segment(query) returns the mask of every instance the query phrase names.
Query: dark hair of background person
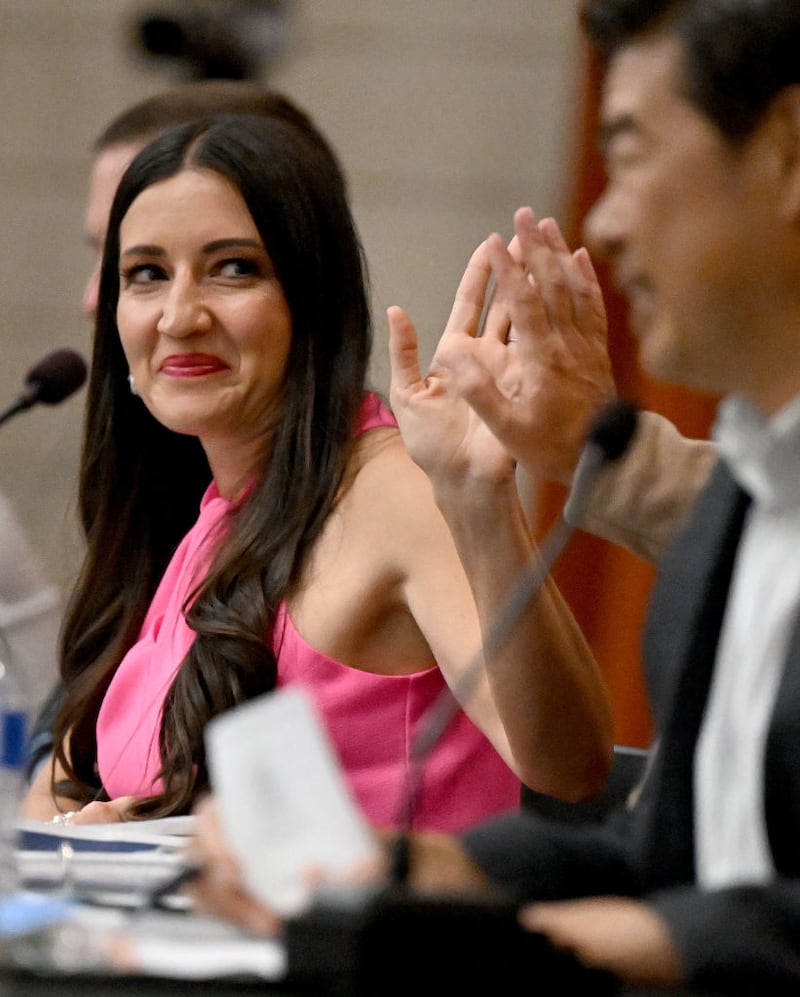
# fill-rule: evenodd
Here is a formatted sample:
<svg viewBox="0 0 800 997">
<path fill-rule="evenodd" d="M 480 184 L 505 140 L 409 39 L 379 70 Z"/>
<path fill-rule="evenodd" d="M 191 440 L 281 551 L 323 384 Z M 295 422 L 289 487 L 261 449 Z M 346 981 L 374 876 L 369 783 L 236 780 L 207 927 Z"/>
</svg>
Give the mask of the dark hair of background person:
<svg viewBox="0 0 800 997">
<path fill-rule="evenodd" d="M 276 662 L 269 643 L 278 606 L 297 584 L 305 558 L 332 509 L 345 477 L 364 388 L 371 344 L 366 268 L 336 159 L 313 132 L 285 121 L 249 116 L 226 116 L 181 126 L 155 140 L 136 157 L 124 175 L 113 204 L 104 252 L 80 471 L 79 508 L 88 551 L 66 613 L 62 639 L 62 673 L 68 692 L 56 729 L 56 755 L 68 777 L 57 789 L 83 801 L 97 797 L 95 720 L 113 674 L 137 636 L 156 587 L 178 543 L 193 524 L 211 473 L 198 439 L 170 432 L 155 420 L 128 388 L 128 369 L 116 325 L 120 225 L 133 200 L 149 186 L 189 168 L 211 169 L 229 180 L 241 194 L 258 229 L 286 297 L 292 319 L 292 336 L 278 423 L 264 426 L 263 463 L 253 488 L 239 505 L 186 617 L 197 636 L 166 698 L 161 733 L 164 793 L 139 802 L 137 816 L 160 816 L 187 811 L 208 782 L 202 731 L 211 717 L 276 685 Z"/>
<path fill-rule="evenodd" d="M 800 0 L 589 0 L 581 10 L 582 24 L 603 61 L 607 62 L 634 37 L 666 29 L 681 43 L 685 97 L 700 111 L 734 144 L 743 140 L 752 132 L 774 96 L 786 86 L 800 82 Z"/>
<path fill-rule="evenodd" d="M 94 153 L 98 154 L 113 146 L 126 143 L 147 141 L 180 124 L 218 114 L 250 114 L 283 120 L 293 124 L 313 137 L 322 148 L 327 150 L 339 174 L 340 182 L 346 187 L 346 181 L 329 143 L 305 111 L 279 91 L 268 89 L 258 83 L 239 80 L 202 80 L 180 84 L 143 100 L 117 115 L 96 138 L 92 147 Z"/>
</svg>

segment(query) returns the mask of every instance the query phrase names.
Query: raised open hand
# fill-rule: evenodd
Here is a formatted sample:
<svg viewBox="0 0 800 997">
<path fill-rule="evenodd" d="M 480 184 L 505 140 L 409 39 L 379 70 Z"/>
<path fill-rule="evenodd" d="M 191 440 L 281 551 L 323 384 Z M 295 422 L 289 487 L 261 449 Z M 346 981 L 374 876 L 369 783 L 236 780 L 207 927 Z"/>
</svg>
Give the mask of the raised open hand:
<svg viewBox="0 0 800 997">
<path fill-rule="evenodd" d="M 499 235 L 492 235 L 483 245 L 496 282 L 492 306 L 495 317 L 485 325 L 492 349 L 480 350 L 449 337 L 441 357 L 454 387 L 534 479 L 569 483 L 587 433 L 596 414 L 614 397 L 615 389 L 607 348 L 605 307 L 596 274 L 585 248 L 571 254 L 554 220 L 546 219 L 538 224 L 530 208 L 520 208 L 514 216 L 516 239 L 508 249 Z M 509 325 L 507 349 L 514 349 L 513 385 L 500 376 L 492 353 L 501 342 L 502 316 Z"/>
<path fill-rule="evenodd" d="M 416 329 L 403 309 L 392 307 L 388 311 L 392 373 L 391 402 L 407 448 L 412 457 L 437 485 L 449 479 L 458 484 L 471 477 L 489 482 L 507 481 L 514 472 L 514 460 L 462 396 L 453 377 L 453 363 L 460 366 L 462 353 L 474 354 L 476 363 L 491 376 L 497 391 L 514 394 L 517 379 L 515 351 L 506 345 L 508 319 L 506 309 L 492 296 L 486 308 L 491 272 L 487 243 L 482 243 L 472 255 L 456 294 L 451 314 L 426 375 L 421 373 Z M 482 336 L 478 336 L 485 307 L 486 317 Z"/>
</svg>

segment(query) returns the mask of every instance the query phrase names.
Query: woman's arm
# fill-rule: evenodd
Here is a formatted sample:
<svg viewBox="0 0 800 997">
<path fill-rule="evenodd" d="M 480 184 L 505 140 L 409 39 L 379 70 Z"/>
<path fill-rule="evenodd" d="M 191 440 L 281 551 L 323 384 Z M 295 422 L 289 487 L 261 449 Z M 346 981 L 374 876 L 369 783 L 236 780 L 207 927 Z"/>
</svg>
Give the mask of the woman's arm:
<svg viewBox="0 0 800 997">
<path fill-rule="evenodd" d="M 65 778 L 61 764 L 54 762 L 52 753 L 41 765 L 22 802 L 20 812 L 21 817 L 40 819 L 46 821 L 67 813 L 73 813 L 81 809 L 82 804 L 75 800 L 65 797 L 56 797 L 53 792 L 53 783 Z"/>
<path fill-rule="evenodd" d="M 74 799 L 54 795 L 53 784 L 65 778 L 62 766 L 51 755 L 40 767 L 23 800 L 20 809 L 20 816 L 47 821 L 65 818 L 72 824 L 103 823 L 126 821 L 129 808 L 134 801 L 133 797 L 122 797 L 109 801 L 93 801 L 85 805 Z"/>
<path fill-rule="evenodd" d="M 514 456 L 461 395 L 461 384 L 453 375 L 450 355 L 461 348 L 474 351 L 482 369 L 491 372 L 498 392 L 512 399 L 520 386 L 520 358 L 514 341 L 510 345 L 507 302 L 495 296 L 481 337 L 476 339 L 492 266 L 490 247 L 484 243 L 475 253 L 461 282 L 449 321 L 426 377 L 420 373 L 415 327 L 400 309 L 389 309 L 393 407 L 410 454 L 429 477 L 437 505 L 448 525 L 476 604 L 484 641 L 491 635 L 494 624 L 523 569 L 538 557 L 517 491 Z M 569 609 L 552 582 L 548 581 L 523 613 L 508 640 L 485 664 L 491 696 L 483 702 L 486 712 L 478 722 L 492 737 L 489 700 L 494 707 L 509 743 L 514 766 L 525 783 L 543 792 L 577 800 L 597 792 L 607 775 L 613 751 L 610 703 L 598 666 Z M 425 614 L 430 595 L 418 599 L 418 612 Z"/>
</svg>

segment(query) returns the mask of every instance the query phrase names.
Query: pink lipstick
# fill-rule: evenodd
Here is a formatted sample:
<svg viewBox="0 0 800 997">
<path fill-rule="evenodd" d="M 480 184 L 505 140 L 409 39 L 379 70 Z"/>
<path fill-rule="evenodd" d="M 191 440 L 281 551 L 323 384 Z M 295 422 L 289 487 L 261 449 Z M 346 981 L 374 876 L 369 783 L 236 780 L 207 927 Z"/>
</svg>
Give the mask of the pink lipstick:
<svg viewBox="0 0 800 997">
<path fill-rule="evenodd" d="M 171 355 L 161 362 L 160 371 L 168 376 L 177 378 L 200 377 L 228 370 L 228 365 L 219 358 L 213 355 L 196 353 Z"/>
</svg>

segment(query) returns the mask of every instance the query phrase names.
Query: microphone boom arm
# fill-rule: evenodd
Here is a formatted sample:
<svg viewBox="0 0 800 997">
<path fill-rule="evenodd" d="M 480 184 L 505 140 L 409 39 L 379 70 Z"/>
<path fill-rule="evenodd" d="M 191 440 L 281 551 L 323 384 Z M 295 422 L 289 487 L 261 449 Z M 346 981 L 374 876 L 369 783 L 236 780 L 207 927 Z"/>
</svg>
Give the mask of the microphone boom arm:
<svg viewBox="0 0 800 997">
<path fill-rule="evenodd" d="M 18 413 L 28 408 L 32 404 L 23 394 L 3 410 L 0 414 L 0 425 Z"/>
</svg>

